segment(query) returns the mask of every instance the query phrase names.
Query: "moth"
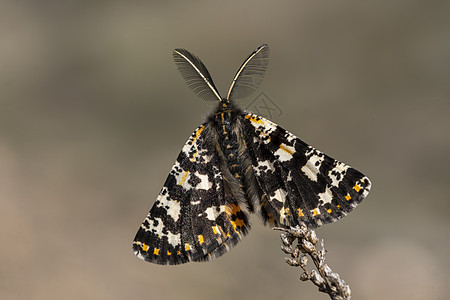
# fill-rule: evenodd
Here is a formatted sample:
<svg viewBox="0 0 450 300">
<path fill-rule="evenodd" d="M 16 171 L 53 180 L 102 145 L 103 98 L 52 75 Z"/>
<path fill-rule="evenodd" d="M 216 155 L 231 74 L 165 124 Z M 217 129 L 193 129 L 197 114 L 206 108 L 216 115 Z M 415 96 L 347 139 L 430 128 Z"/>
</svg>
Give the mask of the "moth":
<svg viewBox="0 0 450 300">
<path fill-rule="evenodd" d="M 195 130 L 184 146 L 169 174 L 155 203 L 138 230 L 133 243 L 133 250 L 139 259 L 162 265 L 172 265 L 195 261 L 207 261 L 223 255 L 239 242 L 250 230 L 249 216 L 253 213 L 261 216 L 263 223 L 272 226 L 294 226 L 301 222 L 312 228 L 338 220 L 354 209 L 368 194 L 371 184 L 368 178 L 358 171 L 310 146 L 291 133 L 269 120 L 239 108 L 234 102 L 250 95 L 260 86 L 268 65 L 269 46 L 263 43 L 246 58 L 236 73 L 225 98 L 221 97 L 207 69 L 198 57 L 184 49 L 174 49 L 173 58 L 182 76 L 197 95 L 206 100 L 217 101 L 217 107 L 204 123 Z"/>
</svg>

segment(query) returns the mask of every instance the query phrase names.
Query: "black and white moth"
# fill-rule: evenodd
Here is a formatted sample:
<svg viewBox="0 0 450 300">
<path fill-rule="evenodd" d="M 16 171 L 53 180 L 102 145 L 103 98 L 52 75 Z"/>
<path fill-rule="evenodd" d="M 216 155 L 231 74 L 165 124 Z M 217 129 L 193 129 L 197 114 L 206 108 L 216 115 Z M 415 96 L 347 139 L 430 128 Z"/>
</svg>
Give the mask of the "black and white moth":
<svg viewBox="0 0 450 300">
<path fill-rule="evenodd" d="M 207 261 L 221 256 L 240 241 L 250 230 L 249 213 L 255 213 L 261 216 L 264 223 L 273 226 L 293 226 L 303 221 L 308 227 L 316 227 L 326 223 L 331 223 L 345 216 L 367 196 L 371 184 L 368 178 L 358 171 L 310 146 L 289 132 L 269 120 L 238 108 L 233 101 L 251 95 L 261 83 L 268 64 L 269 48 L 267 44 L 261 44 L 246 58 L 234 77 L 226 97 L 221 97 L 207 69 L 200 59 L 184 49 L 174 49 L 173 55 L 176 65 L 189 86 L 203 99 L 218 101 L 218 106 L 202 125 L 196 129 L 181 151 L 155 203 L 140 227 L 133 242 L 133 250 L 138 258 L 154 263 L 165 265 L 181 264 L 191 261 Z"/>
</svg>

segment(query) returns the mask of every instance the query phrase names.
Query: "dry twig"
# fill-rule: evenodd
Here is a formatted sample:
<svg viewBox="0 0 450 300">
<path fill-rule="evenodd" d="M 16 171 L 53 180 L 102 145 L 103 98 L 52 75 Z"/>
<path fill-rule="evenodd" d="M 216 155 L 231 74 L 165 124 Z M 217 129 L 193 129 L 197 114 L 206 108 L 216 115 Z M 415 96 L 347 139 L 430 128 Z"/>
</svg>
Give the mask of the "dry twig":
<svg viewBox="0 0 450 300">
<path fill-rule="evenodd" d="M 351 298 L 351 291 L 349 286 L 344 280 L 340 278 L 339 274 L 333 272 L 329 266 L 325 262 L 325 251 L 323 239 L 320 242 L 320 249 L 316 250 L 316 246 L 319 241 L 315 231 L 308 229 L 304 222 L 295 227 L 287 228 L 275 227 L 272 229 L 283 231 L 281 238 L 283 244 L 281 247 L 282 251 L 291 256 L 285 258 L 287 263 L 291 266 L 301 267 L 303 272 L 299 279 L 303 281 L 311 280 L 319 289 L 319 291 L 326 293 L 334 300 L 346 300 Z M 317 270 L 313 270 L 309 273 L 306 268 L 308 260 L 308 255 L 310 256 Z M 295 240 L 297 240 L 297 245 L 294 247 Z"/>
</svg>

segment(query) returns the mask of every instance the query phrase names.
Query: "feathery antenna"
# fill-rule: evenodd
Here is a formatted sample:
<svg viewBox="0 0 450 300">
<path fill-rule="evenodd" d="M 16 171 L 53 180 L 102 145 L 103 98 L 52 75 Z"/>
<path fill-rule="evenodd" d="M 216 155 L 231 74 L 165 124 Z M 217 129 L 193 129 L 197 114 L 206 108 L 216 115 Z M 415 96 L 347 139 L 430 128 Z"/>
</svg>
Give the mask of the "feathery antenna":
<svg viewBox="0 0 450 300">
<path fill-rule="evenodd" d="M 216 100 L 222 101 L 222 99 L 216 88 L 208 71 L 206 67 L 199 58 L 188 51 L 184 49 L 175 49 L 173 52 L 173 57 L 178 69 L 190 88 L 198 95 L 202 98 L 209 101 Z"/>
<path fill-rule="evenodd" d="M 238 70 L 234 78 L 227 95 L 226 99 L 229 100 L 241 98 L 244 98 L 250 95 L 259 87 L 263 80 L 266 69 L 267 69 L 270 51 L 269 50 L 269 46 L 266 44 L 262 44 L 253 51 L 246 59 Z"/>
</svg>

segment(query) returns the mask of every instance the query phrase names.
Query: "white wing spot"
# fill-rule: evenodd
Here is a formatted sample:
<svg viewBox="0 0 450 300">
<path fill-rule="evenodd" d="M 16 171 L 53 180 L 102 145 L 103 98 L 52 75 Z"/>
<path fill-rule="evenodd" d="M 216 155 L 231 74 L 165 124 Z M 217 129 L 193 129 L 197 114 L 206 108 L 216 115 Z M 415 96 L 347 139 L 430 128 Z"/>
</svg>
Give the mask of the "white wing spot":
<svg viewBox="0 0 450 300">
<path fill-rule="evenodd" d="M 328 174 L 328 175 L 332 182 L 331 183 L 333 186 L 338 187 L 340 182 L 341 182 L 349 166 L 343 163 L 339 162 L 337 162 L 335 167 L 330 170 Z"/>
<path fill-rule="evenodd" d="M 198 189 L 202 189 L 207 190 L 211 188 L 212 186 L 212 182 L 210 182 L 207 174 L 203 174 L 195 173 L 196 176 L 201 180 L 199 184 L 195 187 Z"/>
<path fill-rule="evenodd" d="M 288 161 L 293 158 L 293 153 L 295 153 L 295 148 L 286 144 L 282 143 L 280 146 L 280 148 L 276 151 L 273 153 L 279 157 L 278 160 L 282 162 L 287 161 Z"/>
<path fill-rule="evenodd" d="M 327 186 L 324 192 L 318 194 L 319 200 L 322 200 L 323 202 L 323 204 L 328 203 L 330 203 L 330 205 L 333 198 L 333 195 L 331 191 L 328 186 Z"/>
<path fill-rule="evenodd" d="M 284 203 L 284 202 L 286 198 L 287 193 L 284 189 L 280 188 L 274 191 L 275 194 L 274 197 L 271 197 L 279 201 Z"/>
<path fill-rule="evenodd" d="M 205 211 L 207 219 L 211 220 L 212 221 L 216 220 L 217 216 L 221 214 L 221 213 L 225 211 L 226 207 L 225 205 L 221 205 L 218 207 L 216 206 L 208 207 Z M 217 209 L 218 208 L 220 209 Z"/>
<path fill-rule="evenodd" d="M 167 215 L 168 215 L 175 221 L 179 220 L 181 208 L 179 201 L 174 200 L 169 197 L 169 194 L 166 187 L 163 187 L 163 188 L 157 199 L 159 201 L 158 206 L 163 208 L 167 211 Z"/>
<path fill-rule="evenodd" d="M 324 158 L 324 154 L 321 152 L 311 147 L 310 148 L 306 153 L 307 156 L 311 154 L 312 154 L 306 163 L 301 169 L 304 172 L 306 176 L 313 181 L 317 181 L 317 175 L 321 172 L 319 171 L 322 161 L 323 163 Z"/>
</svg>

